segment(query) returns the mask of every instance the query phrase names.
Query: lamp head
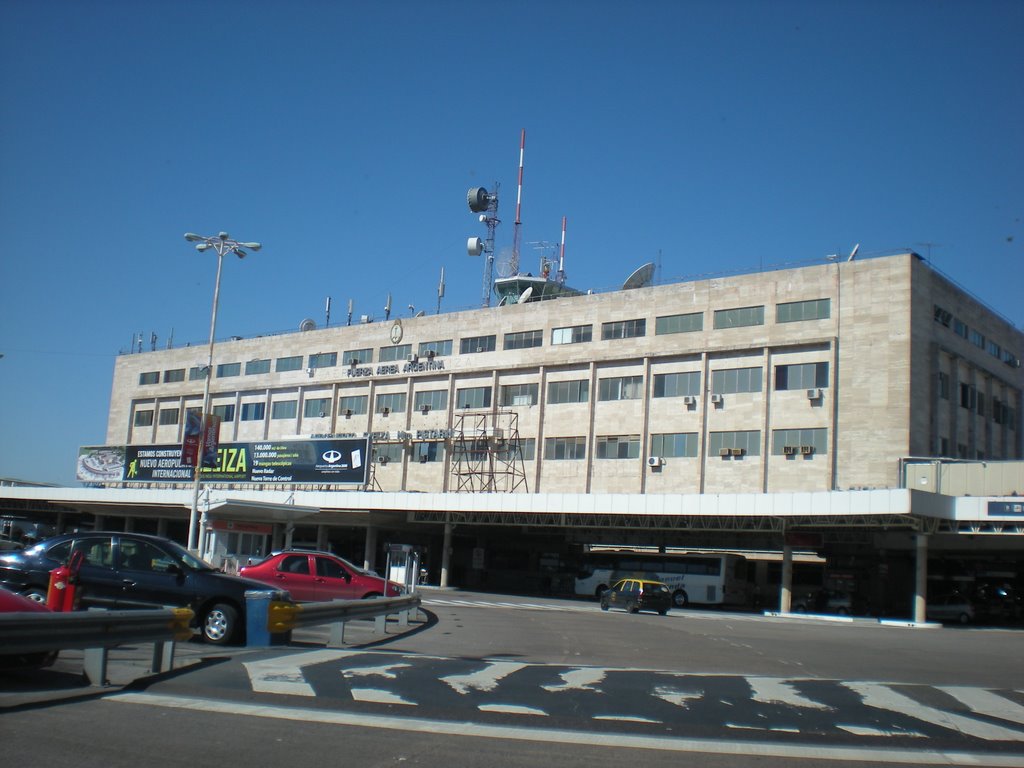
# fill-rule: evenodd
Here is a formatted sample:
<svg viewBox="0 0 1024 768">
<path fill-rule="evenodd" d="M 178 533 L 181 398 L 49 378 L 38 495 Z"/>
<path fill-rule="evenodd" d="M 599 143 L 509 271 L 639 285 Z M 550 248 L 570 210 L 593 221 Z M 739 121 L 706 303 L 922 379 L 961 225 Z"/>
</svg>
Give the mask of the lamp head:
<svg viewBox="0 0 1024 768">
<path fill-rule="evenodd" d="M 201 236 L 194 233 L 185 233 L 184 238 L 189 242 L 195 242 L 200 241 L 203 239 Z"/>
<path fill-rule="evenodd" d="M 202 242 L 196 245 L 196 250 L 202 252 L 206 250 L 210 247 L 209 244 L 205 243 L 206 242 Z"/>
<path fill-rule="evenodd" d="M 254 252 L 256 252 L 260 250 L 262 246 L 259 242 L 247 242 L 245 243 L 240 243 L 240 245 Z"/>
<path fill-rule="evenodd" d="M 225 240 L 229 239 L 229 236 L 227 232 L 221 231 L 218 235 L 218 236 L 221 240 Z"/>
<path fill-rule="evenodd" d="M 244 251 L 239 248 L 234 248 L 233 251 L 238 257 L 238 258 L 243 259 L 247 255 L 245 251 Z"/>
</svg>

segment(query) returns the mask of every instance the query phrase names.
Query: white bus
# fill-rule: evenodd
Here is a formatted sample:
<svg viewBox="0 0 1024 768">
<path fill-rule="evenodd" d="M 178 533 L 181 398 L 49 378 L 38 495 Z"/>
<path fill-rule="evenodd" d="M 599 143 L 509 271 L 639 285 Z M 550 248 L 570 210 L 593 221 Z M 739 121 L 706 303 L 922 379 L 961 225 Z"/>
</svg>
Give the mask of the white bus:
<svg viewBox="0 0 1024 768">
<path fill-rule="evenodd" d="M 731 553 L 678 552 L 668 553 L 622 549 L 595 549 L 584 554 L 575 581 L 575 595 L 599 597 L 602 592 L 623 578 L 645 578 L 667 584 L 672 592 L 674 607 L 684 607 L 690 604 L 707 605 L 748 605 L 751 597 L 751 586 L 747 576 L 747 565 L 744 556 Z"/>
</svg>

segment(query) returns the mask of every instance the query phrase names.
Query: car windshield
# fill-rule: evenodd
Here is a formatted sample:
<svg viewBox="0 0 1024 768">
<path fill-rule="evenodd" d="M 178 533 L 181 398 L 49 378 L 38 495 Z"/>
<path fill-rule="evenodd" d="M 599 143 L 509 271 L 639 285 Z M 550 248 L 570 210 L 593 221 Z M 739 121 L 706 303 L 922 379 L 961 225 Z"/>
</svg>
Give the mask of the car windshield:
<svg viewBox="0 0 1024 768">
<path fill-rule="evenodd" d="M 195 556 L 179 544 L 172 542 L 163 542 L 164 548 L 176 559 L 182 562 L 191 569 L 196 570 L 205 571 L 216 570 L 213 566 Z"/>
</svg>

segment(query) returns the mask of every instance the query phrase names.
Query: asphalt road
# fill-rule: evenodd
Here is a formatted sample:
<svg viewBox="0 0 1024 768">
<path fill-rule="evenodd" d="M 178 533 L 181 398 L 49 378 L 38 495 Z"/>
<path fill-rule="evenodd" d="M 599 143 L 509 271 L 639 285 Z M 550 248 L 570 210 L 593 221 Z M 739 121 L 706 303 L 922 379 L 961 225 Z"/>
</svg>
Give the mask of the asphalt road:
<svg viewBox="0 0 1024 768">
<path fill-rule="evenodd" d="M 703 766 L 942 764 L 1024 766 L 1024 665 L 1021 633 L 1007 630 L 927 629 L 803 618 L 784 619 L 699 611 L 673 611 L 666 617 L 601 612 L 594 603 L 424 591 L 425 621 L 381 639 L 364 628 L 347 635 L 346 649 L 325 649 L 326 629 L 297 634 L 291 647 L 204 654 L 202 646 L 187 649 L 195 665 L 125 687 L 8 706 L 0 721 L 0 738 L 8 764 L 56 764 L 120 766 L 291 764 L 373 766 L 617 766 L 632 762 L 656 768 L 692 759 Z"/>
</svg>

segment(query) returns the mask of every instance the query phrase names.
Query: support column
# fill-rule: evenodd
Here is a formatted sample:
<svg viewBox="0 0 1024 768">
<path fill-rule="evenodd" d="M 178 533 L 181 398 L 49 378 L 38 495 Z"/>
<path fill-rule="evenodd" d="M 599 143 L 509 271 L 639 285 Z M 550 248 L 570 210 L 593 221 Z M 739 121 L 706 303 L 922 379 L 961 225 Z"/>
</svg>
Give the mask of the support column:
<svg viewBox="0 0 1024 768">
<path fill-rule="evenodd" d="M 445 523 L 442 551 L 442 559 L 439 585 L 443 588 L 449 586 L 448 578 L 452 547 L 452 533 L 453 527 L 451 523 Z"/>
<path fill-rule="evenodd" d="M 780 597 L 779 612 L 788 614 L 791 610 L 793 561 L 792 556 L 793 553 L 792 546 L 784 543 L 782 551 L 783 556 L 780 592 Z"/>
<path fill-rule="evenodd" d="M 163 537 L 167 538 L 168 526 L 168 522 L 167 518 L 158 518 L 157 523 L 157 535 Z"/>
<path fill-rule="evenodd" d="M 326 551 L 328 547 L 328 528 L 324 525 L 317 525 L 317 533 L 316 546 L 319 551 Z"/>
<path fill-rule="evenodd" d="M 919 533 L 915 535 L 916 545 L 916 558 L 915 591 L 913 601 L 912 618 L 914 622 L 921 623 L 926 622 L 927 580 L 928 546 L 928 533 Z"/>
<path fill-rule="evenodd" d="M 295 526 L 293 521 L 288 521 L 285 526 L 285 536 L 284 549 L 292 549 L 293 538 Z"/>
<path fill-rule="evenodd" d="M 373 526 L 369 526 L 366 531 L 364 550 L 364 562 L 363 564 L 364 570 L 373 571 L 375 564 L 375 560 L 377 545 L 377 528 Z"/>
</svg>

